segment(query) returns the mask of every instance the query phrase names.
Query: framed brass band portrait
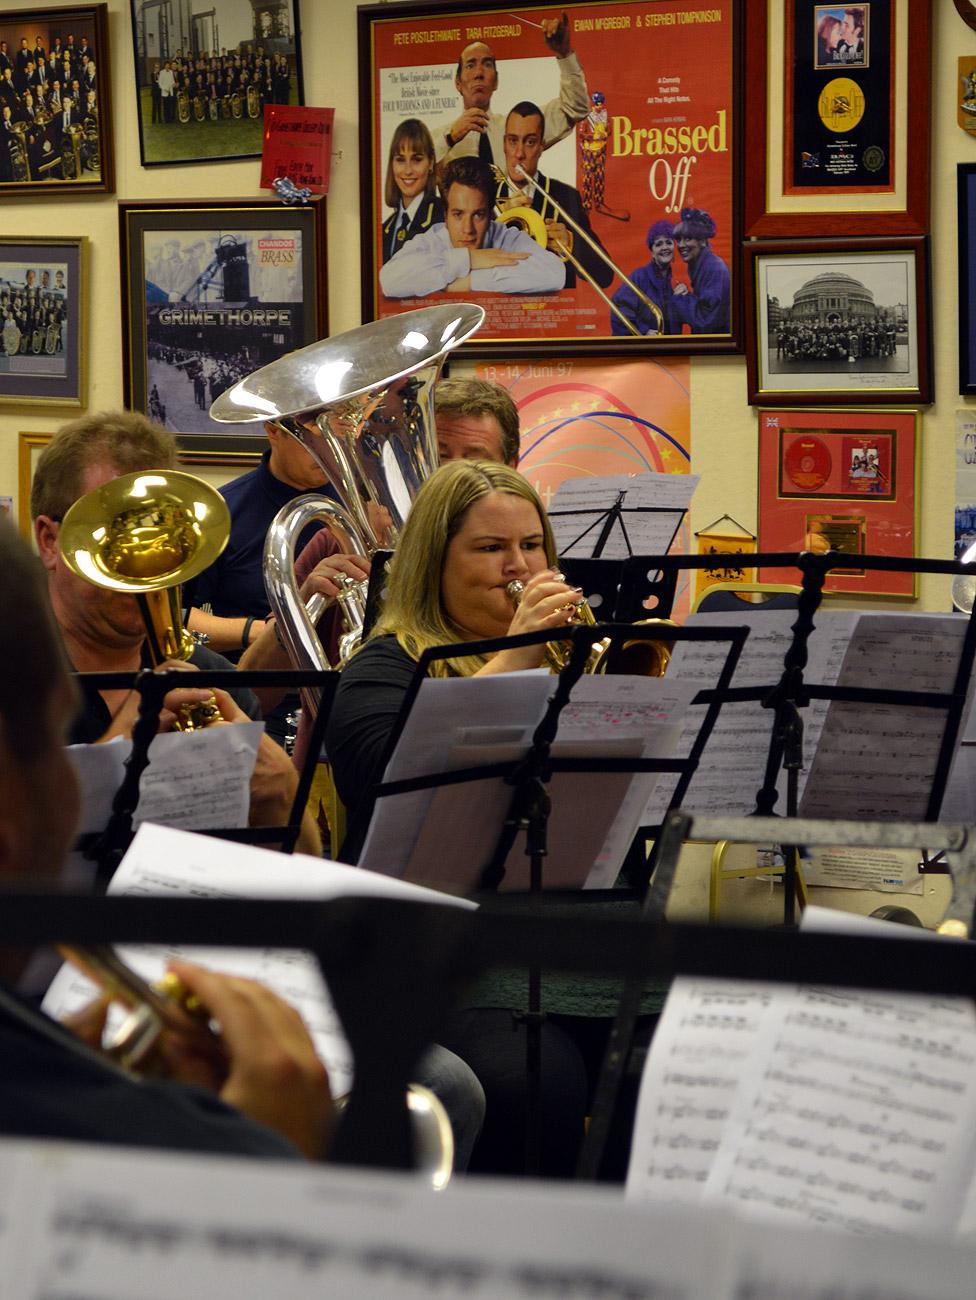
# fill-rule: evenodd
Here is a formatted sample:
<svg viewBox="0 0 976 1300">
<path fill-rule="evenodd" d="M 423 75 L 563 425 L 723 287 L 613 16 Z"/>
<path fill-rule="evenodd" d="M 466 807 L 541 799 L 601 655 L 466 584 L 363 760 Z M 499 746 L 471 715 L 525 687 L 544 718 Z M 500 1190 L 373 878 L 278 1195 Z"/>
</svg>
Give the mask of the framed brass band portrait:
<svg viewBox="0 0 976 1300">
<path fill-rule="evenodd" d="M 558 347 L 561 354 L 687 353 L 739 351 L 741 314 L 739 277 L 740 52 L 742 0 L 708 8 L 695 0 L 619 0 L 515 7 L 496 1 L 485 4 L 384 3 L 359 9 L 363 320 L 374 320 L 462 295 L 486 309 L 486 324 L 464 349 L 469 355 L 519 357 Z"/>
<path fill-rule="evenodd" d="M 747 370 L 749 401 L 756 405 L 778 405 L 784 403 L 838 404 L 927 402 L 933 401 L 927 239 L 917 238 L 838 241 L 754 241 L 744 246 L 751 304 L 747 319 Z"/>
<path fill-rule="evenodd" d="M 928 233 L 930 170 L 931 53 L 930 0 L 862 0 L 812 3 L 808 0 L 747 0 L 747 27 L 757 35 L 746 43 L 746 143 L 744 153 L 744 233 L 748 236 L 839 236 L 921 234 Z"/>
<path fill-rule="evenodd" d="M 261 156 L 265 104 L 304 104 L 298 0 L 214 0 L 210 6 L 193 13 L 189 4 L 164 4 L 157 0 L 130 0 L 141 157 L 143 166 L 170 165 Z"/>
<path fill-rule="evenodd" d="M 769 552 L 834 549 L 843 553 L 914 558 L 918 504 L 916 453 L 919 415 L 912 410 L 763 410 L 759 422 L 759 550 Z M 915 598 L 917 594 L 917 574 L 846 568 L 828 574 L 824 592 Z M 763 581 L 789 581 L 779 570 L 763 570 Z"/>
<path fill-rule="evenodd" d="M 107 4 L 89 6 L 0 10 L 0 200 L 10 194 L 29 195 L 31 199 L 47 194 L 114 193 Z"/>
<path fill-rule="evenodd" d="M 260 426 L 218 423 L 210 419 L 209 408 L 221 393 L 252 371 L 327 335 L 327 306 L 324 201 L 317 200 L 304 207 L 287 207 L 270 200 L 242 200 L 219 205 L 205 202 L 172 204 L 120 203 L 125 405 L 142 411 L 176 433 L 183 453 L 235 455 L 261 445 Z"/>
<path fill-rule="evenodd" d="M 69 238 L 0 238 L 0 403 L 80 409 L 86 405 L 87 332 L 87 239 L 81 236 Z"/>
</svg>

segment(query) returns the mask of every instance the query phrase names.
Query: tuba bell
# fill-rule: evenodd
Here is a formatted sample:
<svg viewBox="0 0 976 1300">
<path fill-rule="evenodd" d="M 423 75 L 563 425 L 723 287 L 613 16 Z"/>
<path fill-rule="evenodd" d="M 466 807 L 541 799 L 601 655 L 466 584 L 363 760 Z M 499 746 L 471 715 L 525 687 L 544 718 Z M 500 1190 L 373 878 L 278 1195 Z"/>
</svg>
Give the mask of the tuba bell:
<svg viewBox="0 0 976 1300">
<path fill-rule="evenodd" d="M 298 536 L 308 524 L 318 519 L 331 529 L 341 550 L 369 556 L 395 545 L 415 495 L 438 464 L 433 414 L 433 390 L 448 352 L 468 339 L 483 323 L 484 309 L 464 302 L 398 314 L 303 348 L 257 371 L 220 395 L 210 409 L 211 418 L 220 423 L 265 422 L 296 439 L 320 466 L 342 504 L 318 494 L 303 497 L 283 508 L 271 525 L 265 547 L 265 580 L 270 602 L 291 661 L 300 669 L 327 670 L 331 667 L 315 629 L 323 598 L 315 596 L 306 609 L 294 578 L 294 551 Z M 355 647 L 357 618 L 360 624 L 365 594 L 358 583 L 343 605 L 350 610 L 343 652 L 346 657 Z"/>
<path fill-rule="evenodd" d="M 197 641 L 183 628 L 179 586 L 208 567 L 222 553 L 230 534 L 229 508 L 215 488 L 187 473 L 172 471 L 138 471 L 111 480 L 77 500 L 64 515 L 59 534 L 59 549 L 66 565 L 74 574 L 102 589 L 135 595 L 146 630 L 148 652 L 154 666 L 170 659 L 185 660 L 191 657 Z M 176 727 L 190 731 L 219 718 L 215 700 L 190 710 Z"/>
</svg>

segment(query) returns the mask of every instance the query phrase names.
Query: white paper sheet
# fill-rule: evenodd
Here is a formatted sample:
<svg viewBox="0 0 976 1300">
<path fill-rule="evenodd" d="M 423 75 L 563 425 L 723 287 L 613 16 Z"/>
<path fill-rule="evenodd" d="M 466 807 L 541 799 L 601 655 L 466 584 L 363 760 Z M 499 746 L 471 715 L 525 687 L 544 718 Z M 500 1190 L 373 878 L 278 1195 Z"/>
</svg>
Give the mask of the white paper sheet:
<svg viewBox="0 0 976 1300">
<path fill-rule="evenodd" d="M 190 733 L 166 733 L 156 736 L 149 747 L 149 762 L 140 779 L 140 796 L 133 824 L 150 821 L 189 830 L 247 826 L 250 782 L 264 726 L 259 721 L 226 726 L 212 727 Z M 81 833 L 103 830 L 110 815 L 112 801 L 124 775 L 124 766 L 132 750 L 131 741 L 119 739 L 103 745 L 77 745 L 68 747 L 68 754 L 78 776 L 82 795 Z"/>
<path fill-rule="evenodd" d="M 510 762 L 526 751 L 553 687 L 551 676 L 536 674 L 504 674 L 497 677 L 425 680 L 387 771 L 386 780 L 492 762 Z M 494 849 L 511 800 L 512 789 L 497 778 L 379 800 L 359 863 L 364 867 L 462 893 L 474 889 Z M 613 883 L 657 774 L 556 774 L 548 787 L 551 798 L 549 881 L 550 885 L 602 887 Z M 678 725 L 695 687 L 667 679 L 615 676 L 585 676 L 579 681 L 561 718 L 553 753 L 562 757 L 666 757 L 673 753 Z M 505 888 L 527 888 L 523 837 L 507 859 Z"/>
<path fill-rule="evenodd" d="M 622 519 L 615 522 L 601 553 L 601 558 L 622 559 L 632 555 L 661 555 L 666 553 L 683 514 L 689 507 L 700 476 L 649 472 L 633 476 L 623 475 L 594 478 L 582 477 L 567 479 L 559 486 L 550 506 L 550 518 L 559 554 L 568 557 L 591 557 L 603 530 L 605 512 L 612 508 L 622 492 Z M 561 511 L 573 512 L 562 516 Z"/>
<path fill-rule="evenodd" d="M 418 887 L 341 864 L 303 855 L 286 855 L 146 823 L 140 827 L 108 890 L 113 895 L 154 895 L 207 897 L 330 898 L 357 895 L 399 897 L 464 906 L 472 905 Z M 180 956 L 216 970 L 243 975 L 266 984 L 300 1011 L 330 1074 L 333 1092 L 338 1096 L 351 1088 L 353 1064 L 346 1039 L 315 960 L 310 955 L 292 950 L 262 949 L 196 948 L 174 945 L 164 948 L 119 946 L 120 956 L 150 982 L 160 977 L 169 958 Z M 95 987 L 72 967 L 64 965 L 52 982 L 42 1007 L 58 1020 L 93 999 Z"/>
<path fill-rule="evenodd" d="M 17 1192 L 14 1217 L 8 1226 L 4 1300 L 212 1300 L 216 1297 L 288 1300 L 428 1300 L 432 1297 L 494 1300 L 697 1300 L 732 1300 L 734 1236 L 726 1224 L 701 1212 L 694 1221 L 664 1212 L 652 1219 L 610 1190 L 498 1180 L 458 1180 L 438 1195 L 412 1177 L 234 1159 L 12 1143 L 0 1145 L 0 1167 Z"/>
</svg>

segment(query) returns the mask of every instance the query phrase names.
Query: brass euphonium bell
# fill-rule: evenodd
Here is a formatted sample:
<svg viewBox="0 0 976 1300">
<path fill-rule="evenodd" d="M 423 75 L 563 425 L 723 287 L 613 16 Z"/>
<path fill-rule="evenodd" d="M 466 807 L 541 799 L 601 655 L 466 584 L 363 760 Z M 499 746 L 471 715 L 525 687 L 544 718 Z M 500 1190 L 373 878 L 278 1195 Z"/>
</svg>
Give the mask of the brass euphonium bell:
<svg viewBox="0 0 976 1300">
<path fill-rule="evenodd" d="M 323 471 L 341 505 L 321 494 L 310 494 L 290 502 L 276 517 L 268 532 L 264 559 L 265 587 L 290 659 L 297 668 L 319 670 L 332 668 L 314 627 L 324 601 L 315 595 L 306 609 L 294 578 L 295 542 L 313 520 L 326 524 L 342 551 L 371 559 L 376 550 L 394 549 L 416 493 L 439 465 L 432 393 L 447 354 L 478 330 L 486 315 L 480 306 L 461 302 L 400 313 L 305 347 L 263 367 L 221 394 L 210 409 L 210 418 L 221 423 L 265 422 L 299 442 Z M 352 583 L 339 598 L 345 615 L 345 649 L 340 648 L 340 667 L 358 643 L 365 603 L 365 584 Z M 302 695 L 313 714 L 317 701 Z"/>
<path fill-rule="evenodd" d="M 230 513 L 221 495 L 206 482 L 186 473 L 174 471 L 139 471 L 111 480 L 80 498 L 65 514 L 59 533 L 59 549 L 66 565 L 76 575 L 100 588 L 135 595 L 145 626 L 149 656 L 154 666 L 169 660 L 189 660 L 197 643 L 183 627 L 179 585 L 204 571 L 222 553 L 230 534 Z M 221 718 L 215 701 L 192 708 L 177 724 L 179 730 L 192 730 Z"/>
<path fill-rule="evenodd" d="M 673 641 L 636 638 L 625 641 L 619 646 L 613 670 L 615 674 L 654 677 L 664 676 L 670 659 Z M 609 670 L 612 645 L 610 638 L 603 637 L 594 641 L 584 669 L 585 673 L 606 674 Z M 552 672 L 559 673 L 567 666 L 572 650 L 572 641 L 554 640 L 545 644 L 545 659 Z M 589 603 L 584 597 L 574 603 L 571 623 L 584 626 L 595 626 L 597 622 Z M 506 591 L 515 606 L 519 604 L 524 591 L 524 584 L 518 578 L 507 584 Z M 659 624 L 663 627 L 677 627 L 676 622 L 668 619 L 647 619 L 638 621 L 634 626 L 645 627 L 652 624 Z"/>
</svg>

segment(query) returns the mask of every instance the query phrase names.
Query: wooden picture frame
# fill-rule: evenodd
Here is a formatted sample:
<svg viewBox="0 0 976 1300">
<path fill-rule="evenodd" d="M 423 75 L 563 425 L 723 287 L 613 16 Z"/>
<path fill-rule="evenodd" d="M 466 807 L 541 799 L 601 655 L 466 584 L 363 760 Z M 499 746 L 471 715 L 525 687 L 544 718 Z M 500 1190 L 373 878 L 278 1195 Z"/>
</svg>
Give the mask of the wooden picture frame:
<svg viewBox="0 0 976 1300">
<path fill-rule="evenodd" d="M 754 405 L 928 403 L 934 399 L 927 241 L 923 236 L 900 239 L 829 241 L 753 241 L 744 246 L 749 299 L 747 322 L 747 375 L 749 402 Z"/>
<path fill-rule="evenodd" d="M 486 307 L 486 324 L 463 350 L 469 356 L 513 358 L 557 351 L 562 355 L 729 352 L 741 350 L 741 300 L 737 261 L 740 231 L 742 1 L 707 9 L 694 0 L 672 0 L 665 11 L 636 0 L 571 0 L 562 11 L 533 5 L 513 15 L 502 0 L 400 3 L 359 8 L 362 315 L 368 321 L 460 295 Z M 564 212 L 603 246 L 608 262 L 578 233 L 573 234 L 573 262 L 560 267 L 514 223 L 494 221 L 492 185 L 504 205 L 516 196 L 506 152 L 506 117 L 519 103 L 537 106 L 538 114 L 517 115 L 516 127 L 530 142 L 526 159 L 540 186 L 533 200 L 542 230 L 549 219 L 565 229 Z M 678 223 L 684 208 L 706 213 L 686 263 L 674 243 L 653 266 L 648 235 L 656 225 Z M 458 159 L 482 185 L 454 182 L 458 191 L 480 215 L 476 236 L 453 227 L 433 180 L 450 183 Z M 407 130 L 424 175 L 397 182 L 393 153 Z M 461 54 L 480 45 L 493 62 L 494 87 L 477 86 L 478 69 L 458 73 Z M 470 252 L 516 255 L 522 261 L 475 265 Z M 488 141 L 502 178 L 485 176 L 481 140 Z M 661 308 L 664 333 L 656 334 L 654 307 Z M 401 194 L 409 221 L 400 226 Z"/>
<path fill-rule="evenodd" d="M 958 254 L 959 352 L 959 393 L 968 396 L 976 395 L 976 163 L 964 163 L 957 165 Z"/>
<path fill-rule="evenodd" d="M 81 6 L 0 10 L 0 199 L 13 195 L 37 198 L 49 195 L 115 192 L 107 3 Z M 71 49 L 72 56 L 60 59 L 58 77 L 47 56 Z M 70 75 L 71 86 L 61 84 Z M 70 108 L 65 102 L 72 90 Z M 28 64 L 21 54 L 31 55 Z"/>
<path fill-rule="evenodd" d="M 304 206 L 286 206 L 270 200 L 240 200 L 219 204 L 204 201 L 173 204 L 143 202 L 119 204 L 124 356 L 124 397 L 126 405 L 144 412 L 175 432 L 183 451 L 228 456 L 251 451 L 263 441 L 255 424 L 223 425 L 210 420 L 207 411 L 219 392 L 254 370 L 327 335 L 326 233 L 324 200 L 315 200 Z"/>
<path fill-rule="evenodd" d="M 0 404 L 83 409 L 87 400 L 88 244 L 86 236 L 36 238 L 0 236 Z"/>
<path fill-rule="evenodd" d="M 918 531 L 918 412 L 907 410 L 859 408 L 855 410 L 834 409 L 762 411 L 759 417 L 759 552 L 803 551 L 831 547 L 843 552 L 914 558 Z M 846 569 L 828 573 L 824 593 L 885 596 L 911 599 L 917 596 L 917 573 Z M 777 581 L 782 575 L 780 570 L 763 570 L 762 581 Z"/>
<path fill-rule="evenodd" d="M 263 107 L 266 103 L 305 104 L 298 0 L 222 0 L 219 11 L 215 7 L 192 14 L 189 30 L 169 16 L 158 0 L 130 0 L 131 22 L 141 160 L 144 167 L 233 160 L 261 156 L 264 130 Z"/>
<path fill-rule="evenodd" d="M 261 448 L 230 454 L 212 454 L 181 451 L 178 458 L 179 465 L 218 489 L 248 469 L 254 469 L 260 462 Z M 26 541 L 32 542 L 32 532 L 30 512 L 30 494 L 37 458 L 55 435 L 51 432 L 31 432 L 21 431 L 18 435 L 17 470 L 18 497 L 17 526 Z"/>
<path fill-rule="evenodd" d="M 744 189 L 744 232 L 747 237 L 919 235 L 928 233 L 930 194 L 931 43 L 931 0 L 867 0 L 857 4 L 800 4 L 800 0 L 746 0 L 748 29 L 760 34 L 747 44 L 745 82 L 747 94 Z M 815 20 L 854 8 L 868 11 L 865 52 L 854 52 L 851 63 L 833 69 L 817 57 Z M 836 130 L 828 129 L 834 115 L 820 101 L 828 84 L 840 79 L 835 101 L 851 110 Z M 787 171 L 788 157 L 795 155 L 812 184 L 794 187 Z M 805 130 L 794 129 L 799 119 L 807 122 Z"/>
</svg>

